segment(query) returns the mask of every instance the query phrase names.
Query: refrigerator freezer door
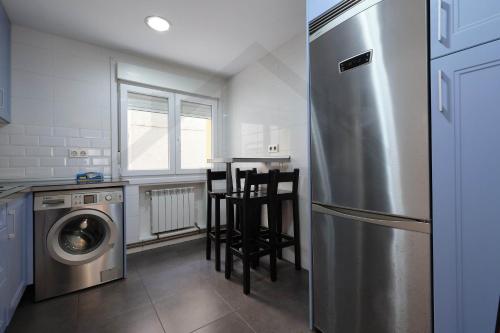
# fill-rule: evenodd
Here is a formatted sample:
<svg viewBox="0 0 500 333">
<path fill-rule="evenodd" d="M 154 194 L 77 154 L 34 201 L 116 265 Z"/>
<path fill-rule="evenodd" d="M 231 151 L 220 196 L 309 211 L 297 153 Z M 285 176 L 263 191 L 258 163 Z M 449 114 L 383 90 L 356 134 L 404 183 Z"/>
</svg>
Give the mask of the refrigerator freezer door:
<svg viewBox="0 0 500 333">
<path fill-rule="evenodd" d="M 429 178 L 427 68 L 427 43 L 426 0 L 384 0 L 355 15 L 310 41 L 312 165 L 312 191 L 313 201 L 331 205 L 409 217 L 424 220 L 430 220 Z M 352 7 L 344 16 L 357 9 Z"/>
<path fill-rule="evenodd" d="M 425 233 L 391 228 L 328 214 L 313 212 L 312 226 L 313 248 L 313 325 L 323 333 L 349 332 L 354 333 L 431 333 L 430 235 Z"/>
</svg>

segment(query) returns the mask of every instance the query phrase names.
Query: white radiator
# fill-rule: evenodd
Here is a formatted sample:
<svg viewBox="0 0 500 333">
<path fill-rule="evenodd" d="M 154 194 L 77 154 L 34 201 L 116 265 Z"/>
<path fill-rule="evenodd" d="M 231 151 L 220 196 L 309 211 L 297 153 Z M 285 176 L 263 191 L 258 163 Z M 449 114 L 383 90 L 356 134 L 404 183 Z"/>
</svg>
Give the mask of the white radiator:
<svg viewBox="0 0 500 333">
<path fill-rule="evenodd" d="M 151 196 L 151 226 L 153 234 L 177 230 L 195 226 L 194 207 L 194 187 L 187 187 L 185 188 L 179 188 L 152 190 L 150 194 Z"/>
</svg>

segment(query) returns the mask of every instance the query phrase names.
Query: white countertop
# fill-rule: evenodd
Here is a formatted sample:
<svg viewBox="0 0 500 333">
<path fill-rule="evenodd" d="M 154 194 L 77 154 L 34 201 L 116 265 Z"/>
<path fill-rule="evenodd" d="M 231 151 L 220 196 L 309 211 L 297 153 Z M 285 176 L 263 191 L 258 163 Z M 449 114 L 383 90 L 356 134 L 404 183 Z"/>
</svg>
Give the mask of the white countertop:
<svg viewBox="0 0 500 333">
<path fill-rule="evenodd" d="M 263 156 L 259 157 L 218 157 L 212 158 L 207 160 L 208 163 L 259 163 L 285 162 L 290 162 L 291 158 L 290 156 Z"/>
</svg>

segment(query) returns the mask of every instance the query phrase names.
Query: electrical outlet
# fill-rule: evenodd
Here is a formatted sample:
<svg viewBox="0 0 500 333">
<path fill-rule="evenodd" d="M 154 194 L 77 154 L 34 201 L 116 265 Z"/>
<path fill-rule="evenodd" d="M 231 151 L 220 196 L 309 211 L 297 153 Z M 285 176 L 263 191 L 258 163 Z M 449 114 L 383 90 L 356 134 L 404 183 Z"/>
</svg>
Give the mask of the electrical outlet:
<svg viewBox="0 0 500 333">
<path fill-rule="evenodd" d="M 88 157 L 88 150 L 86 149 L 76 148 L 78 149 L 69 149 L 69 157 L 72 158 L 84 158 Z"/>
<path fill-rule="evenodd" d="M 268 153 L 278 153 L 279 151 L 279 145 L 277 144 L 273 144 L 268 146 Z"/>
</svg>

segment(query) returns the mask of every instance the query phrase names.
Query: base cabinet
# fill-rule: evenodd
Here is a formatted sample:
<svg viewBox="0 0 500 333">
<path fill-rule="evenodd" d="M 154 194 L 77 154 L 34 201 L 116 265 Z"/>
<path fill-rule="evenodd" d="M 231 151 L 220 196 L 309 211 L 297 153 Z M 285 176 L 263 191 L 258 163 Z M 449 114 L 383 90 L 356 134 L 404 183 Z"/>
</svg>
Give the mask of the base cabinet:
<svg viewBox="0 0 500 333">
<path fill-rule="evenodd" d="M 15 312 L 27 284 L 27 275 L 28 251 L 27 232 L 31 218 L 30 205 L 31 195 L 21 195 L 15 198 L 3 200 L 0 204 L 0 332 L 4 332 Z"/>
<path fill-rule="evenodd" d="M 432 116 L 433 220 L 434 295 L 434 313 L 435 333 L 462 333 L 495 332 L 500 296 L 500 155 L 498 148 L 500 141 L 500 41 L 496 41 L 435 60 L 431 63 L 432 87 Z"/>
<path fill-rule="evenodd" d="M 10 303 L 8 300 L 8 292 L 9 288 L 8 283 L 8 254 L 7 256 L 8 241 L 7 222 L 6 211 L 7 203 L 0 203 L 0 332 L 4 332 L 8 324 L 9 320 L 9 311 Z"/>
</svg>

